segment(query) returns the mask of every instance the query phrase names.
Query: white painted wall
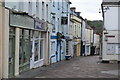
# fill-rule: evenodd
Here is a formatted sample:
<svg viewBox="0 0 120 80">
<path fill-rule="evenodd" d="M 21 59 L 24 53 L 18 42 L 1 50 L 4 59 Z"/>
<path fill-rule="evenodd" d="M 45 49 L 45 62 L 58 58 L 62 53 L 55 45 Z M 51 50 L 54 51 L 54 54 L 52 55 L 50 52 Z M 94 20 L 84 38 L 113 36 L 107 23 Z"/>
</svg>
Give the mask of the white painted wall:
<svg viewBox="0 0 120 80">
<path fill-rule="evenodd" d="M 118 27 L 119 20 L 118 22 L 118 7 L 109 7 L 109 8 L 104 14 L 105 18 L 104 16 L 104 25 L 107 30 L 118 30 L 119 25 Z M 120 11 L 119 10 L 119 12 L 120 12 Z M 119 30 L 120 30 L 120 29 L 119 28 Z"/>
<path fill-rule="evenodd" d="M 118 59 L 119 54 L 116 54 L 116 52 L 113 54 L 109 54 L 107 51 L 107 44 L 110 43 L 114 44 L 112 43 L 116 44 L 114 43 L 118 44 L 118 36 L 120 39 L 120 35 L 118 35 L 120 32 L 120 31 L 108 31 L 108 34 L 104 35 L 103 36 L 103 49 L 102 54 L 103 52 L 102 56 L 102 60 L 119 60 L 120 61 L 119 57 Z M 107 38 L 108 41 L 104 41 L 106 40 L 106 36 L 105 38 L 106 35 L 114 35 L 116 37 L 111 38 Z M 103 32 L 103 33 L 104 34 L 106 31 Z"/>
</svg>

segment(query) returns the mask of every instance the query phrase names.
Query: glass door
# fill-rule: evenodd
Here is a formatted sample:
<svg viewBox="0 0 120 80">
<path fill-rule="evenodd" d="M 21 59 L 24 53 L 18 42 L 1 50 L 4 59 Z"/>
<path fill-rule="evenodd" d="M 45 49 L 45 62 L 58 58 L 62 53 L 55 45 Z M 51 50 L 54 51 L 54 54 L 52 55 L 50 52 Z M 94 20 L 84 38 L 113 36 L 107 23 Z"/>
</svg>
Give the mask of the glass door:
<svg viewBox="0 0 120 80">
<path fill-rule="evenodd" d="M 15 59 L 15 28 L 14 27 L 10 27 L 9 32 L 9 77 L 13 77 L 14 75 L 14 73 L 15 69 L 14 71 L 15 67 L 14 69 Z"/>
</svg>

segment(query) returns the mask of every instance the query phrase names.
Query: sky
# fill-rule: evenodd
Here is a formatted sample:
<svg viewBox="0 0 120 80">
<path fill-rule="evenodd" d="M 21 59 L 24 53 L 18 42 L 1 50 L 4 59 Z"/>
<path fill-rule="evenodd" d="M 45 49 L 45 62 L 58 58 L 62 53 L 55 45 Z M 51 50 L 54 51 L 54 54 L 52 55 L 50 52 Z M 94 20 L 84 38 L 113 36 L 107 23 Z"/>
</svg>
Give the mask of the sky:
<svg viewBox="0 0 120 80">
<path fill-rule="evenodd" d="M 101 6 L 102 0 L 69 0 L 72 2 L 71 7 L 76 7 L 76 11 L 79 12 L 81 12 L 81 16 L 85 19 L 85 18 L 89 20 L 102 20 L 103 18 L 102 17 L 102 13 L 99 13 L 99 9 L 101 9 Z"/>
</svg>

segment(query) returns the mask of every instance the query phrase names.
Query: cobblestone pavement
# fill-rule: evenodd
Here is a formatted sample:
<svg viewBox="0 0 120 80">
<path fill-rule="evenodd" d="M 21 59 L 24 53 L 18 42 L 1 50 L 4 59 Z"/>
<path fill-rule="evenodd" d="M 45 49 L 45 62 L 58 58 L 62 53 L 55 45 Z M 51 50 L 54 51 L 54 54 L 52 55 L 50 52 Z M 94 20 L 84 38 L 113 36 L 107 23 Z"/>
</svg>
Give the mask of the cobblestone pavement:
<svg viewBox="0 0 120 80">
<path fill-rule="evenodd" d="M 61 61 L 61 62 L 47 66 L 48 67 L 40 67 L 40 68 L 29 71 L 19 76 L 21 79 L 21 77 L 24 78 L 33 78 L 31 77 L 38 78 L 118 78 L 118 64 L 102 63 L 99 62 L 99 57 L 97 56 L 89 56 L 85 57 L 79 57 L 73 58 L 70 60 Z"/>
</svg>

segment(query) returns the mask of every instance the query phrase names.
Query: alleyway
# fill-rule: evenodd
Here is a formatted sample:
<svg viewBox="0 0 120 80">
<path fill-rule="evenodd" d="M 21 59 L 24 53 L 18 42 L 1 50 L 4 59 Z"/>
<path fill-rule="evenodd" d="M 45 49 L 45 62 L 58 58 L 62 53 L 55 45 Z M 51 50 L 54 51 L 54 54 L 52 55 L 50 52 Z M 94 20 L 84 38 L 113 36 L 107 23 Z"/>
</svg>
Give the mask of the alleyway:
<svg viewBox="0 0 120 80">
<path fill-rule="evenodd" d="M 40 67 L 40 68 L 29 71 L 19 76 L 21 78 L 34 78 L 32 77 L 37 78 L 117 78 L 118 76 L 118 65 L 116 64 L 101 63 L 97 62 L 99 61 L 99 57 L 97 56 L 89 56 L 87 57 L 77 57 L 67 61 L 62 61 L 58 63 L 50 65 L 51 66 L 44 67 Z"/>
</svg>

